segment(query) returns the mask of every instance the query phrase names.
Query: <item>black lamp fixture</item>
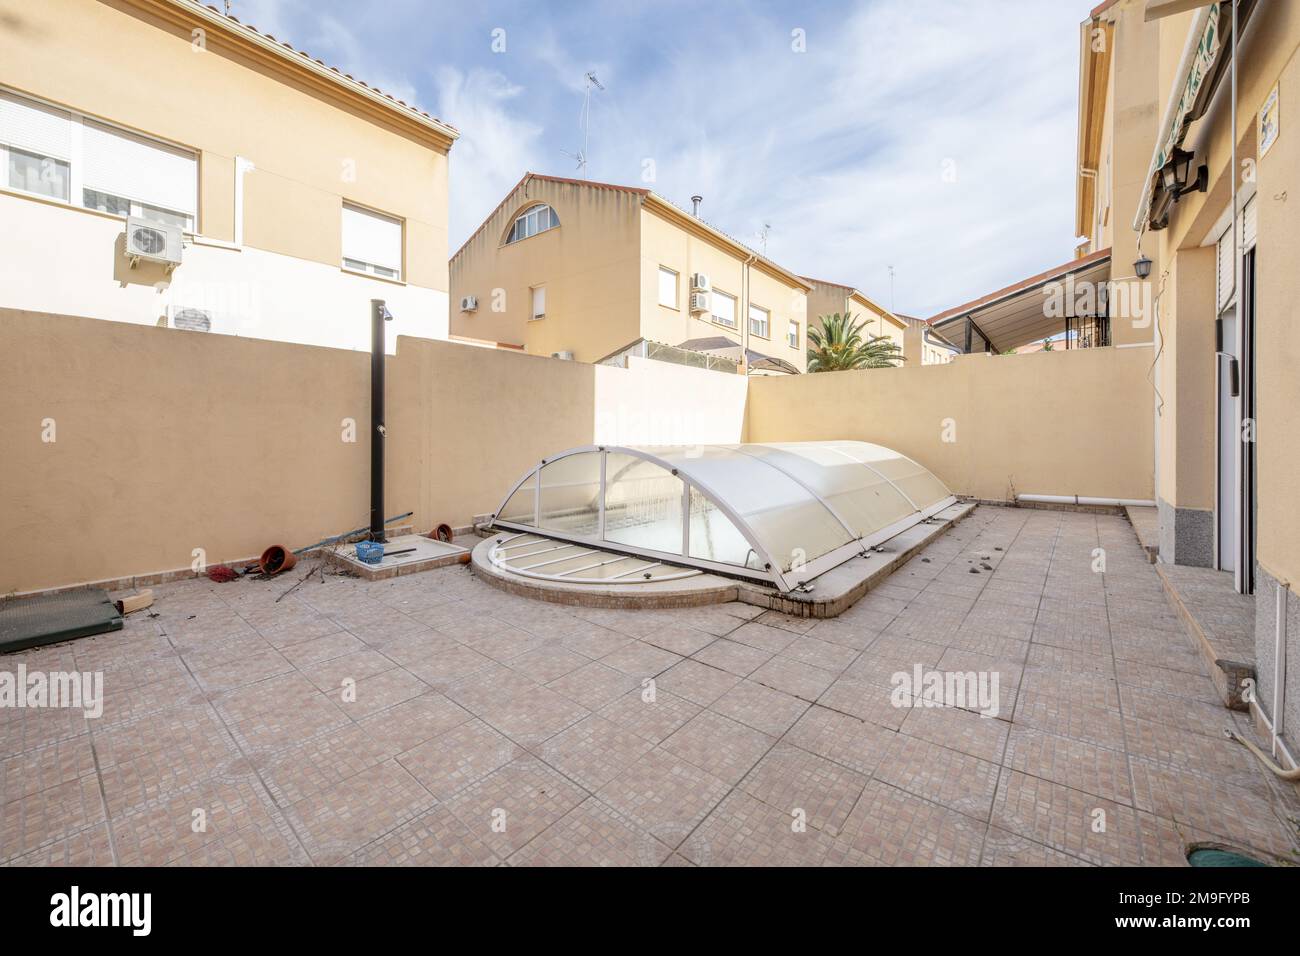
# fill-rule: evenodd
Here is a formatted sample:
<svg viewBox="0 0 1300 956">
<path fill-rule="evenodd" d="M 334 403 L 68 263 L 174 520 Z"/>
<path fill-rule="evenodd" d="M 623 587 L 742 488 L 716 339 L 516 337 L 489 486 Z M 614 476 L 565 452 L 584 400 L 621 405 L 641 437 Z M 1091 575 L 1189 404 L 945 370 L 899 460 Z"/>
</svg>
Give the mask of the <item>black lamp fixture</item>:
<svg viewBox="0 0 1300 956">
<path fill-rule="evenodd" d="M 1170 159 L 1160 171 L 1162 185 L 1165 190 L 1172 194 L 1175 202 L 1183 195 L 1192 192 L 1205 192 L 1208 187 L 1208 165 L 1202 164 L 1197 170 L 1195 179 L 1191 183 L 1187 182 L 1194 153 L 1175 148 Z"/>
<path fill-rule="evenodd" d="M 1149 277 L 1152 267 L 1152 260 L 1143 253 L 1134 263 L 1134 268 L 1137 278 L 1145 280 Z"/>
</svg>

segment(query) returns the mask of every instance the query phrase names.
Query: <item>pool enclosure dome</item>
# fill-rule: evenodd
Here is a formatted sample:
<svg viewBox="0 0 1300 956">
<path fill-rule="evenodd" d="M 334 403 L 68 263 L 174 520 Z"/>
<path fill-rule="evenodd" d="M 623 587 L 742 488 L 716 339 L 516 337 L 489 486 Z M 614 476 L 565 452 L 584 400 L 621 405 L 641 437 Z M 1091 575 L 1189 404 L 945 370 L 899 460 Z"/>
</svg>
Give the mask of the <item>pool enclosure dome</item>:
<svg viewBox="0 0 1300 956">
<path fill-rule="evenodd" d="M 530 576 L 579 581 L 593 570 L 603 583 L 633 583 L 661 578 L 646 568 L 686 567 L 766 582 L 789 592 L 955 503 L 956 499 L 942 481 L 916 462 L 883 446 L 857 441 L 803 442 L 673 446 L 586 446 L 566 450 L 540 461 L 514 485 L 493 517 L 494 526 L 569 544 L 550 548 L 545 560 L 532 563 Z M 600 560 L 603 552 L 645 559 L 641 566 L 611 567 L 621 559 Z"/>
</svg>

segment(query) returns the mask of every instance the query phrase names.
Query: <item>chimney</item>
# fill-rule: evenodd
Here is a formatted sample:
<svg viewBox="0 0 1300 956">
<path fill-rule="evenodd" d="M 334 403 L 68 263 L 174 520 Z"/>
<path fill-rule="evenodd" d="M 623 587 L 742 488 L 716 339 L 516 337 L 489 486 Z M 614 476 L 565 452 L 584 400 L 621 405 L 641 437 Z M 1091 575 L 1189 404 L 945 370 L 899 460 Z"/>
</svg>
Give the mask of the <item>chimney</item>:
<svg viewBox="0 0 1300 956">
<path fill-rule="evenodd" d="M 699 207 L 703 197 L 699 195 L 693 195 L 691 199 L 693 206 L 693 214 L 697 219 L 699 216 Z"/>
</svg>

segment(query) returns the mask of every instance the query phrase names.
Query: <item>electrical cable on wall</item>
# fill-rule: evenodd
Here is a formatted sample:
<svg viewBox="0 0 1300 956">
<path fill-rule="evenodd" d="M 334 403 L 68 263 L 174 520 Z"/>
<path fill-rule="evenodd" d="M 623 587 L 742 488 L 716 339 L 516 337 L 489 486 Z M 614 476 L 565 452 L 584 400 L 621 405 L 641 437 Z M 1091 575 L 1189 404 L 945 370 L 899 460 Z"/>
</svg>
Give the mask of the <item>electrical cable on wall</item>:
<svg viewBox="0 0 1300 956">
<path fill-rule="evenodd" d="M 1169 272 L 1165 269 L 1160 278 L 1160 285 L 1153 299 L 1153 323 L 1156 340 L 1156 349 L 1153 361 L 1147 372 L 1147 381 L 1151 384 L 1157 400 L 1156 414 L 1161 417 L 1164 403 L 1164 399 L 1154 378 L 1154 373 L 1163 352 L 1164 340 L 1160 325 L 1160 301 L 1163 295 Z"/>
</svg>

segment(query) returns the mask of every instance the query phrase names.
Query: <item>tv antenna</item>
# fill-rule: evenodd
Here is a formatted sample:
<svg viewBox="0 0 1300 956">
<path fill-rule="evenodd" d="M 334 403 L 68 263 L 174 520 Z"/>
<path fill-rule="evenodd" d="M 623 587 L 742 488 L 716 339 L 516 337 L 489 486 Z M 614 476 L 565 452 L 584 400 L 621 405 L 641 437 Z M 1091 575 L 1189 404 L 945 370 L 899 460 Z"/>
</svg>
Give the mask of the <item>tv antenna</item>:
<svg viewBox="0 0 1300 956">
<path fill-rule="evenodd" d="M 771 229 L 770 223 L 764 222 L 761 229 L 758 234 L 762 250 L 764 257 L 767 253 L 767 242 Z"/>
<path fill-rule="evenodd" d="M 576 154 L 561 150 L 567 155 L 575 159 L 584 179 L 587 178 L 588 150 L 588 139 L 590 120 L 590 108 L 591 96 L 593 89 L 604 91 L 605 87 L 598 79 L 594 71 L 588 71 L 584 76 L 584 96 L 582 110 L 580 116 L 580 123 L 583 133 L 583 142 L 582 149 Z"/>
<path fill-rule="evenodd" d="M 890 311 L 893 312 L 895 307 L 894 300 L 894 285 L 895 269 L 893 265 L 888 265 L 887 268 L 889 273 L 890 283 Z"/>
<path fill-rule="evenodd" d="M 576 169 L 584 172 L 586 163 L 584 154 L 580 151 L 575 153 L 561 148 L 560 152 L 576 161 Z"/>
</svg>

